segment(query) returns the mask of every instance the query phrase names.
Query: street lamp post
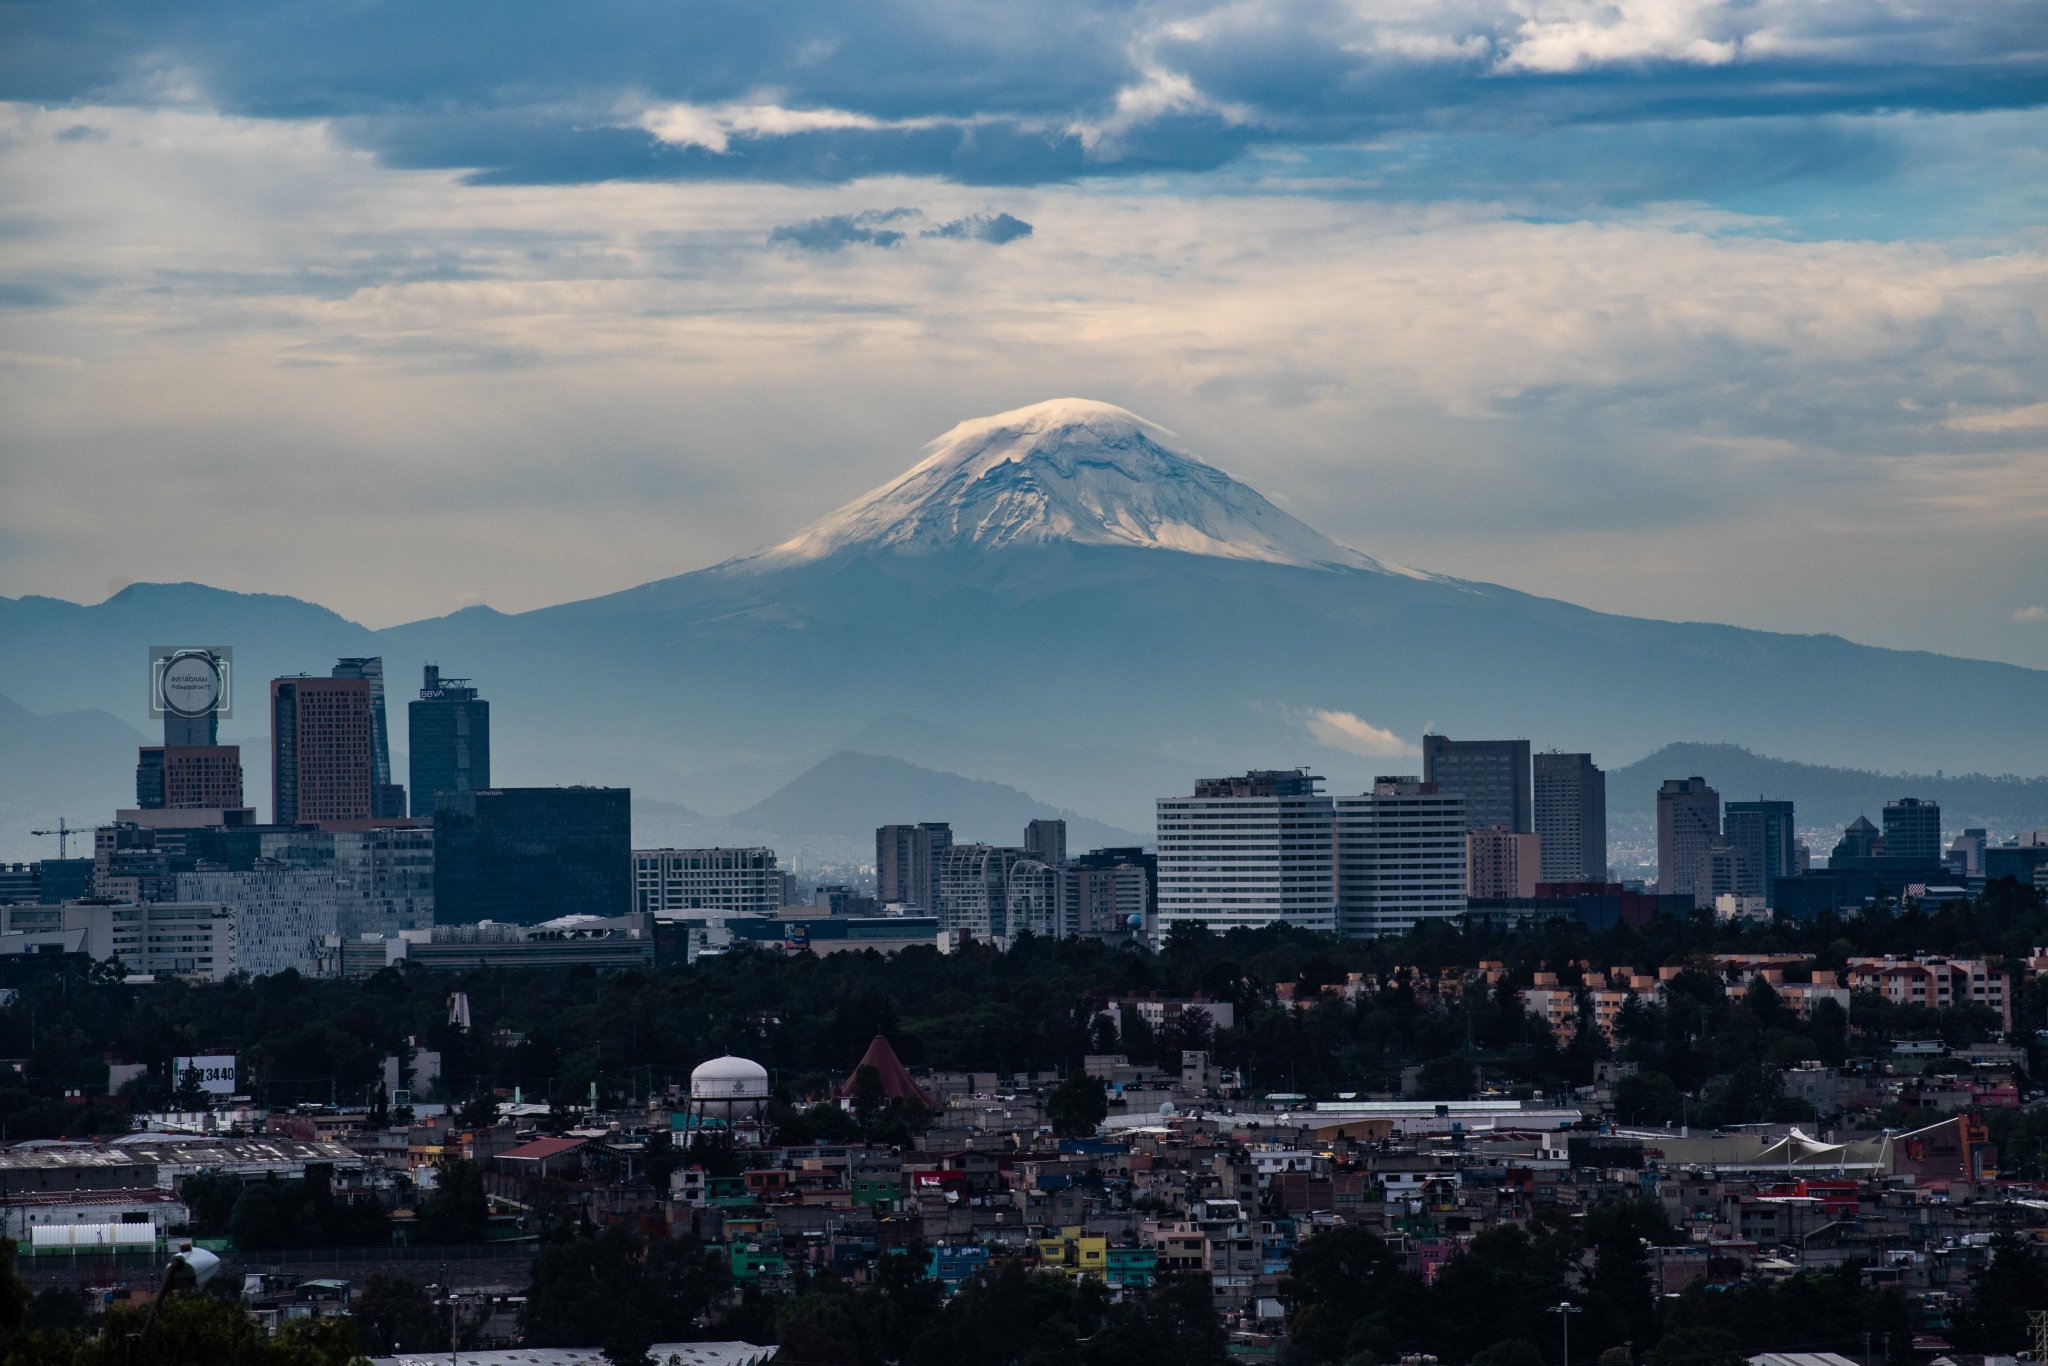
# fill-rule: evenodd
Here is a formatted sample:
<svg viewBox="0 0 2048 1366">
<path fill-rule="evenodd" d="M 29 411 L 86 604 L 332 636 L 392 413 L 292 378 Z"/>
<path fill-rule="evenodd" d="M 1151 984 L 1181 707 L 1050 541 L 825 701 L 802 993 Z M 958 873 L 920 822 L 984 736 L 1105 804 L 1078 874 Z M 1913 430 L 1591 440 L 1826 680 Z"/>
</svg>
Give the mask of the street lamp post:
<svg viewBox="0 0 2048 1366">
<path fill-rule="evenodd" d="M 1562 1330 L 1563 1366 L 1570 1366 L 1569 1349 L 1569 1320 L 1571 1315 L 1581 1312 L 1581 1307 L 1572 1304 L 1568 1301 L 1560 1301 L 1557 1305 L 1553 1306 L 1547 1311 L 1559 1315 Z"/>
</svg>

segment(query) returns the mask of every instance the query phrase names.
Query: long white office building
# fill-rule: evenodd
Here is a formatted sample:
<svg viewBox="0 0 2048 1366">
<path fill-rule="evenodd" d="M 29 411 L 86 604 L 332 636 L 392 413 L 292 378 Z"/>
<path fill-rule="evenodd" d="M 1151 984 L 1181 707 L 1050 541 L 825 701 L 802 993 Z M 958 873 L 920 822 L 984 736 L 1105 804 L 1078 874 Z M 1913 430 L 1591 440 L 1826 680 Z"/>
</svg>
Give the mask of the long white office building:
<svg viewBox="0 0 2048 1366">
<path fill-rule="evenodd" d="M 1455 918 L 1466 910 L 1465 799 L 1412 777 L 1381 778 L 1364 794 L 1332 797 L 1316 790 L 1321 780 L 1300 770 L 1251 772 L 1240 777 L 1199 781 L 1192 796 L 1157 800 L 1158 934 L 1168 938 L 1177 923 L 1202 923 L 1217 932 L 1283 923 L 1360 938 L 1404 933 L 1423 920 Z"/>
<path fill-rule="evenodd" d="M 1436 786 L 1411 777 L 1377 778 L 1371 793 L 1335 798 L 1338 929 L 1345 937 L 1366 938 L 1403 934 L 1425 920 L 1455 918 L 1466 911 L 1466 800 L 1461 794 L 1438 791 Z"/>
<path fill-rule="evenodd" d="M 1334 803 L 1317 789 L 1320 779 L 1301 770 L 1252 772 L 1239 777 L 1199 780 L 1192 796 L 1160 798 L 1156 804 L 1158 867 L 1158 934 L 1167 938 L 1177 923 L 1200 923 L 1216 932 L 1286 923 L 1326 932 L 1336 930 L 1334 867 Z"/>
<path fill-rule="evenodd" d="M 660 848 L 633 851 L 634 910 L 667 918 L 702 914 L 768 916 L 782 908 L 792 887 L 790 877 L 779 869 L 776 851 L 769 847 L 691 849 Z"/>
</svg>

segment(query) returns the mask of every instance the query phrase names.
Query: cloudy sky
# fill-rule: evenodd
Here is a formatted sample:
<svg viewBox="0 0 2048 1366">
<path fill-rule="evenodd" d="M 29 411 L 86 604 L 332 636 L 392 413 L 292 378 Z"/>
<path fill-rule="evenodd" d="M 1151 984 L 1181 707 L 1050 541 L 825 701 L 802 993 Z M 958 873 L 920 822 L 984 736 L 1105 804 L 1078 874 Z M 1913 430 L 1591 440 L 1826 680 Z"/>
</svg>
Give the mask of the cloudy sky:
<svg viewBox="0 0 2048 1366">
<path fill-rule="evenodd" d="M 2048 6 L 2031 0 L 1235 0 L 653 4 L 18 1 L 0 7 L 0 592 L 96 600 L 138 578 L 291 592 L 380 625 L 483 602 L 514 611 L 690 570 L 778 537 L 909 465 L 923 442 L 961 418 L 1071 393 L 1129 406 L 1330 534 L 1380 557 L 1642 615 L 1724 621 L 2048 665 Z"/>
</svg>

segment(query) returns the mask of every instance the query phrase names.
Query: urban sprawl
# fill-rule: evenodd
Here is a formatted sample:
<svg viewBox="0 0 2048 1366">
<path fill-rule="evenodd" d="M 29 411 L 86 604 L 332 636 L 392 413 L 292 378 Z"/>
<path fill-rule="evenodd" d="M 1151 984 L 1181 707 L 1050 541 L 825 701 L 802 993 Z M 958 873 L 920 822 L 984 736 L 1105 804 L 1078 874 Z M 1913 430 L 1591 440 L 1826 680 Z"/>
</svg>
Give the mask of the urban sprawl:
<svg viewBox="0 0 2048 1366">
<path fill-rule="evenodd" d="M 1725 800 L 1702 776 L 1671 775 L 1656 793 L 1656 878 L 1611 878 L 1605 776 L 1590 755 L 1425 734 L 1418 767 L 1345 794 L 1304 769 L 1251 770 L 1158 798 L 1153 845 L 1069 851 L 1065 821 L 1032 820 L 1014 847 L 958 840 L 943 819 L 880 826 L 872 866 L 801 878 L 766 848 L 634 848 L 626 788 L 492 786 L 489 702 L 431 665 L 406 713 L 409 772 L 393 774 L 381 659 L 269 681 L 271 820 L 246 803 L 238 748 L 218 743 L 232 651 L 196 646 L 151 652 L 151 693 L 165 736 L 138 754 L 135 805 L 80 830 L 57 822 L 57 857 L 0 868 L 1 1211 L 24 1296 L 0 1295 L 0 1339 L 41 1326 L 47 1361 L 88 1361 L 103 1322 L 146 1361 L 159 1315 L 325 1359 L 714 1362 L 1223 1361 L 1649 1366 L 1976 1366 L 2047 1348 L 2048 1160 L 2048 831 L 1945 830 L 1937 805 L 1904 792 L 1816 856 L 1786 800 Z"/>
</svg>

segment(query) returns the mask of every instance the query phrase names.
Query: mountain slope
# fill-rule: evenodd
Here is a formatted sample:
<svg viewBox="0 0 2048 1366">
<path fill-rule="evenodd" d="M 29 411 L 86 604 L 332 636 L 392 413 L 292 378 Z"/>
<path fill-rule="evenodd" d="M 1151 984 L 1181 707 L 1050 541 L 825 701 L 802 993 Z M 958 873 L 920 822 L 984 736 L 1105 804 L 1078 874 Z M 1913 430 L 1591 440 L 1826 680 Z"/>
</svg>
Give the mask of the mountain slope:
<svg viewBox="0 0 2048 1366">
<path fill-rule="evenodd" d="M 1861 814 L 1879 823 L 1884 805 L 1906 795 L 1933 800 L 1942 807 L 1944 828 L 1983 827 L 2002 834 L 2048 827 L 2048 778 L 1993 777 L 1980 774 L 1890 774 L 1793 762 L 1764 756 L 1732 744 L 1672 743 L 1607 776 L 1611 822 L 1654 827 L 1656 790 L 1664 779 L 1700 775 L 1719 791 L 1724 802 L 1763 797 L 1794 801 L 1800 827 L 1839 828 Z"/>
<path fill-rule="evenodd" d="M 39 712 L 98 707 L 139 726 L 146 647 L 193 640 L 234 645 L 245 704 L 274 673 L 325 670 L 337 654 L 383 653 L 397 732 L 399 708 L 422 661 L 477 680 L 493 707 L 494 771 L 509 782 L 628 780 L 700 811 L 739 811 L 798 766 L 848 746 L 1005 785 L 1146 829 L 1153 799 L 1199 772 L 1306 763 L 1333 776 L 1413 771 L 1413 742 L 1428 725 L 1454 736 L 1512 735 L 1613 760 L 1687 735 L 1718 734 L 1751 750 L 1863 770 L 2048 772 L 2048 672 L 1734 627 L 1613 617 L 1498 586 L 1397 572 L 1319 535 L 1224 474 L 1168 448 L 1164 430 L 1107 406 L 1059 402 L 962 425 L 935 444 L 909 473 L 766 552 L 604 596 L 509 617 L 479 608 L 374 633 L 309 604 L 180 585 L 133 588 L 98 606 L 0 598 L 0 689 Z M 850 746 L 879 717 L 909 718 Z M 260 711 L 237 717 L 231 734 L 260 729 Z"/>
<path fill-rule="evenodd" d="M 831 755 L 762 802 L 729 818 L 735 828 L 778 832 L 792 836 L 846 836 L 871 840 L 873 830 L 883 824 L 939 820 L 951 822 L 956 841 L 1020 845 L 1026 823 L 1037 818 L 1066 818 L 1071 849 L 1145 843 L 1150 836 L 1115 828 L 1049 805 L 1009 786 L 925 769 L 894 759 L 842 750 Z"/>
</svg>

